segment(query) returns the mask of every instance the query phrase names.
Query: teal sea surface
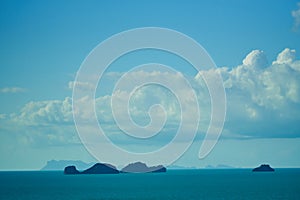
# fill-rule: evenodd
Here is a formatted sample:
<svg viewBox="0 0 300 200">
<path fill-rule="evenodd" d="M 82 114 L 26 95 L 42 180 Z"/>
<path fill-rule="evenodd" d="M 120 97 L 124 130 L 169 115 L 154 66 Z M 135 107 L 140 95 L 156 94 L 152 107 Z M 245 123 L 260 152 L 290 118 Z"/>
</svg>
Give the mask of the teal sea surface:
<svg viewBox="0 0 300 200">
<path fill-rule="evenodd" d="M 51 200 L 55 199 L 70 200 L 89 200 L 112 199 L 161 199 L 165 200 L 188 199 L 264 199 L 300 199 L 300 169 L 278 169 L 274 172 L 258 172 L 254 173 L 249 169 L 227 169 L 221 170 L 209 169 L 203 170 L 170 170 L 165 173 L 131 174 L 115 174 L 93 175 L 65 175 L 60 171 L 26 171 L 0 172 L 0 200 L 18 199 L 27 200 Z"/>
</svg>

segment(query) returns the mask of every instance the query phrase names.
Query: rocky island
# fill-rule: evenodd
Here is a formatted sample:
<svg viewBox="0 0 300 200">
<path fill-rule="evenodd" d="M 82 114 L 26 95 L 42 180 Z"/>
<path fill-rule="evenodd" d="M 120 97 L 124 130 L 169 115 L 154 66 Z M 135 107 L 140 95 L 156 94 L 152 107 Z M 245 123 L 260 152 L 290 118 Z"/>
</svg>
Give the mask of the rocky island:
<svg viewBox="0 0 300 200">
<path fill-rule="evenodd" d="M 272 172 L 276 171 L 267 164 L 263 164 L 258 167 L 253 169 L 252 171 L 255 172 Z"/>
<path fill-rule="evenodd" d="M 67 166 L 66 168 L 65 166 L 64 173 L 65 174 L 80 174 L 80 173 L 76 168 L 75 166 Z"/>
<path fill-rule="evenodd" d="M 69 166 L 65 167 L 64 172 L 64 174 L 116 174 L 120 173 L 114 166 L 109 164 L 103 163 L 96 163 L 96 164 L 89 168 L 81 172 L 78 171 L 75 166 Z"/>
<path fill-rule="evenodd" d="M 153 173 L 166 172 L 166 168 L 165 167 L 161 165 L 149 167 L 144 163 L 140 162 L 135 162 L 137 163 L 132 163 L 128 165 L 125 167 L 120 171 L 114 166 L 110 164 L 104 163 L 97 163 L 91 167 L 87 169 L 82 171 L 83 172 L 78 171 L 74 165 L 65 167 L 64 172 L 64 174 L 110 174 L 129 173 L 149 173 L 149 172 Z"/>
<path fill-rule="evenodd" d="M 145 163 L 140 162 L 136 162 L 128 165 L 121 170 L 121 172 L 126 173 L 153 173 L 166 172 L 166 168 L 165 167 L 161 165 L 148 167 Z"/>
</svg>

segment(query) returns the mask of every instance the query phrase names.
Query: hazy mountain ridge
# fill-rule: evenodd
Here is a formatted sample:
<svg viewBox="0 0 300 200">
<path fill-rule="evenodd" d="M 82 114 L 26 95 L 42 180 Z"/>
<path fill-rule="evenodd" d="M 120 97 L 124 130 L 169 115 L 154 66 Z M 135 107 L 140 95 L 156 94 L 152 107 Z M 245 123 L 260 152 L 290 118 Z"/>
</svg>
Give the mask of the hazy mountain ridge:
<svg viewBox="0 0 300 200">
<path fill-rule="evenodd" d="M 205 166 L 205 169 L 234 169 L 235 167 L 227 165 L 221 164 L 219 164 L 215 166 L 211 165 L 209 165 Z"/>
<path fill-rule="evenodd" d="M 65 167 L 72 165 L 75 165 L 79 170 L 83 170 L 87 168 L 88 168 L 94 164 L 95 163 L 86 163 L 80 160 L 48 160 L 46 164 L 41 170 L 45 170 L 52 171 L 59 170 L 63 171 Z"/>
</svg>

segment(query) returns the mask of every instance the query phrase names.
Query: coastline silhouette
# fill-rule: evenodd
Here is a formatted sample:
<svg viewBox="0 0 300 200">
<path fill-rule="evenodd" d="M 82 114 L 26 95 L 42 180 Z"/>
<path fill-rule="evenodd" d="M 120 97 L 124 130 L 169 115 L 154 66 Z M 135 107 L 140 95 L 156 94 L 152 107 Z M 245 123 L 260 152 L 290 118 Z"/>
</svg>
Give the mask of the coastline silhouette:
<svg viewBox="0 0 300 200">
<path fill-rule="evenodd" d="M 271 166 L 267 164 L 264 164 L 260 165 L 260 166 L 253 169 L 252 171 L 255 172 L 274 172 L 275 170 L 271 167 L 269 167 Z"/>
<path fill-rule="evenodd" d="M 139 162 L 134 162 L 136 163 L 131 163 L 126 166 L 120 170 L 119 170 L 114 166 L 110 164 L 106 163 L 97 163 L 95 164 L 91 167 L 81 172 L 73 165 L 65 167 L 64 170 L 64 174 L 70 175 L 75 174 L 110 174 L 129 173 L 159 173 L 166 172 L 166 168 L 163 165 L 153 166 L 148 167 L 145 163 Z"/>
</svg>

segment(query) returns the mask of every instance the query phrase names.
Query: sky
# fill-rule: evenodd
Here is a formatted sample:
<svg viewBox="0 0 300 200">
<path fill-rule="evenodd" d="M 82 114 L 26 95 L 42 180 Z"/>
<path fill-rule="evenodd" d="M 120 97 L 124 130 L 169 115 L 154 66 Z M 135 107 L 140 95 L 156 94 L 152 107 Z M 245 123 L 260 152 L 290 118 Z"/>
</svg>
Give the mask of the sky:
<svg viewBox="0 0 300 200">
<path fill-rule="evenodd" d="M 162 146 L 171 139 L 179 126 L 180 115 L 179 106 L 174 95 L 164 88 L 148 86 L 139 90 L 133 96 L 129 106 L 136 123 L 144 125 L 149 124 L 148 107 L 158 102 L 166 109 L 168 118 L 161 134 L 152 141 L 140 141 L 127 136 L 117 127 L 112 114 L 110 103 L 114 86 L 123 74 L 135 66 L 151 62 L 166 64 L 177 70 L 180 74 L 145 71 L 133 71 L 128 74 L 139 81 L 154 76 L 177 84 L 181 73 L 188 79 L 195 90 L 202 116 L 195 140 L 191 146 L 175 164 L 188 167 L 200 167 L 222 164 L 238 167 L 254 167 L 262 163 L 269 163 L 275 167 L 300 167 L 299 153 L 300 149 L 300 41 L 300 2 L 292 0 L 260 1 L 217 0 L 207 1 L 72 1 L 0 1 L 0 149 L 0 170 L 29 170 L 42 168 L 48 160 L 80 160 L 91 163 L 96 159 L 86 150 L 79 137 L 74 124 L 72 108 L 72 91 L 77 72 L 87 55 L 101 42 L 115 34 L 134 28 L 151 27 L 160 27 L 176 30 L 192 38 L 204 47 L 214 61 L 218 68 L 198 72 L 184 60 L 166 52 L 151 50 L 131 53 L 117 60 L 104 75 L 97 89 L 96 102 L 97 116 L 108 136 L 114 143 L 128 150 L 152 151 Z M 208 91 L 201 76 L 207 73 L 222 75 L 227 99 L 227 110 L 223 131 L 217 144 L 207 157 L 198 160 L 198 152 L 209 124 L 211 110 Z M 117 97 L 122 98 L 122 93 L 115 93 Z M 88 90 L 88 85 L 81 86 Z"/>
</svg>

